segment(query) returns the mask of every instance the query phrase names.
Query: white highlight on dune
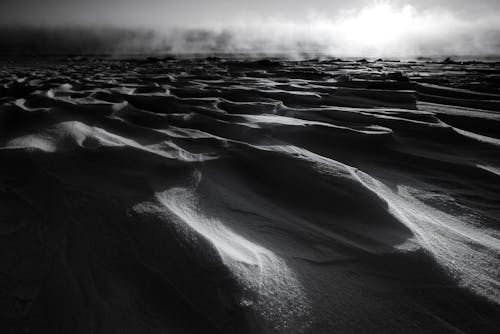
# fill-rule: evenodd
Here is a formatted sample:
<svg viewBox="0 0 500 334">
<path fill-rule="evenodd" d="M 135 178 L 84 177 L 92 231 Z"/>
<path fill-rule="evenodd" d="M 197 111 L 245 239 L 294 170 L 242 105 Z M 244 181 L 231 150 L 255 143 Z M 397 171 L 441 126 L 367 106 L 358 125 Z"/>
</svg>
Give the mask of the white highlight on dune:
<svg viewBox="0 0 500 334">
<path fill-rule="evenodd" d="M 249 240 L 228 228 L 220 218 L 206 216 L 201 210 L 202 206 L 195 194 L 195 190 L 187 188 L 172 188 L 156 194 L 157 198 L 164 206 L 184 223 L 189 231 L 193 231 L 208 241 L 215 247 L 224 263 L 241 283 L 251 291 L 247 300 L 241 300 L 239 304 L 249 306 L 269 325 L 271 330 L 288 331 L 296 331 L 307 326 L 306 317 L 310 309 L 304 289 L 299 281 L 283 260 L 269 250 Z M 257 296 L 255 301 L 251 297 L 254 292 Z"/>
<path fill-rule="evenodd" d="M 497 146 L 500 146 L 500 139 L 490 137 L 471 132 L 454 127 L 453 130 L 462 135 L 471 139 L 476 140 L 480 142 Z"/>
<path fill-rule="evenodd" d="M 431 196 L 433 203 L 450 204 L 454 199 L 447 196 L 432 194 L 407 186 L 399 185 L 395 193 L 381 182 L 360 171 L 356 171 L 353 173 L 364 186 L 372 191 L 388 203 L 390 212 L 416 235 L 422 246 L 434 256 L 437 262 L 448 270 L 462 285 L 491 300 L 500 303 L 500 285 L 498 281 L 498 264 L 500 260 L 500 235 L 486 228 L 479 228 L 480 224 L 473 224 L 477 218 L 471 213 L 459 215 L 452 215 L 439 210 L 425 203 L 422 199 Z"/>
<path fill-rule="evenodd" d="M 369 175 L 353 167 L 295 146 L 288 145 L 284 146 L 259 146 L 258 148 L 292 155 L 296 158 L 311 162 L 320 173 L 331 174 L 354 179 L 387 203 L 390 213 L 409 228 L 416 237 L 419 244 L 425 249 L 464 286 L 495 302 L 500 304 L 500 285 L 498 281 L 498 265 L 500 261 L 500 234 L 491 229 L 481 227 L 480 218 L 469 209 L 456 203 L 452 197 L 428 192 L 404 185 L 399 185 L 396 192 Z M 452 205 L 457 208 L 456 215 L 444 212 L 425 203 L 426 198 L 437 205 L 447 206 Z"/>
<path fill-rule="evenodd" d="M 216 154 L 206 153 L 192 153 L 176 144 L 170 140 L 166 140 L 153 145 L 142 145 L 135 141 L 119 135 L 112 133 L 100 128 L 90 126 L 78 121 L 67 121 L 58 123 L 42 130 L 37 133 L 18 137 L 7 142 L 4 148 L 13 149 L 17 148 L 26 149 L 36 149 L 51 153 L 58 151 L 68 151 L 80 148 L 92 149 L 99 147 L 128 147 L 133 148 L 154 154 L 165 158 L 183 161 L 204 161 L 218 158 Z"/>
<path fill-rule="evenodd" d="M 476 164 L 477 167 L 489 172 L 497 176 L 500 176 L 500 168 L 488 165 L 486 165 Z"/>
<path fill-rule="evenodd" d="M 323 122 L 307 120 L 293 117 L 277 115 L 251 115 L 241 114 L 240 116 L 245 118 L 249 123 L 254 124 L 272 125 L 276 126 L 280 125 L 297 126 L 320 126 L 337 130 L 356 133 L 371 134 L 385 134 L 393 132 L 391 129 L 376 125 L 365 126 L 363 130 L 355 129 L 352 127 L 341 126 Z"/>
<path fill-rule="evenodd" d="M 90 147 L 95 146 L 121 146 L 130 145 L 128 146 L 139 145 L 132 140 L 112 134 L 102 129 L 88 126 L 82 122 L 74 121 L 67 121 L 58 123 L 50 127 L 43 129 L 37 133 L 18 137 L 11 140 L 7 143 L 6 147 L 13 148 L 24 148 L 39 149 L 46 152 L 55 152 L 59 150 L 68 150 L 86 146 Z"/>
</svg>

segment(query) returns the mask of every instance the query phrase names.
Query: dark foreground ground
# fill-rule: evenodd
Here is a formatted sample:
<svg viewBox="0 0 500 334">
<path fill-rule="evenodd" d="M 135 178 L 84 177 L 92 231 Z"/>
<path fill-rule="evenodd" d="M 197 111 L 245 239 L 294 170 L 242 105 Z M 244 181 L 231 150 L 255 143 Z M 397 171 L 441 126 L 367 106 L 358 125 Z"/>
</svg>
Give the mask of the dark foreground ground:
<svg viewBox="0 0 500 334">
<path fill-rule="evenodd" d="M 500 65 L 496 63 L 464 63 L 303 61 L 159 60 L 72 59 L 0 61 L 0 333 L 374 333 L 446 333 L 450 332 L 493 333 L 500 329 Z"/>
</svg>

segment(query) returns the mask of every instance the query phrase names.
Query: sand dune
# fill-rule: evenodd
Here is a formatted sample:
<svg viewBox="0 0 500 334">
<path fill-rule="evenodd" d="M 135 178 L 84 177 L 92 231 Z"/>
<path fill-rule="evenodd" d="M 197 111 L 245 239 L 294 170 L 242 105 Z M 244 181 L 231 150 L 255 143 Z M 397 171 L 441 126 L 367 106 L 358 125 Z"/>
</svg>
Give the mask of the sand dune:
<svg viewBox="0 0 500 334">
<path fill-rule="evenodd" d="M 496 332 L 500 323 L 500 153 L 500 103 L 498 63 L 449 64 L 416 62 L 265 61 L 181 59 L 91 59 L 3 61 L 0 68 L 0 329 L 6 333 L 209 333 Z"/>
</svg>

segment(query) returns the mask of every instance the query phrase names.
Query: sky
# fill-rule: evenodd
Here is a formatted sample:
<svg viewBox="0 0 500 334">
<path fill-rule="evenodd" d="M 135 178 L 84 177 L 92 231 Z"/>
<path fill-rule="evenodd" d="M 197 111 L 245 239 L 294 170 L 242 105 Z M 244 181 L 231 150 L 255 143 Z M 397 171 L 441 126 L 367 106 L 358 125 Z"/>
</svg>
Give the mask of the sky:
<svg viewBox="0 0 500 334">
<path fill-rule="evenodd" d="M 71 40 L 83 36 L 89 44 L 97 35 L 100 39 L 100 45 L 106 44 L 106 34 L 110 34 L 109 46 L 123 50 L 131 49 L 140 45 L 141 49 L 160 49 L 168 45 L 173 52 L 245 52 L 260 51 L 296 53 L 310 50 L 341 56 L 399 56 L 436 54 L 479 55 L 500 54 L 500 0 L 343 0 L 184 0 L 180 1 L 162 0 L 3 0 L 0 4 L 0 25 L 11 29 L 8 36 L 0 30 L 0 44 L 9 49 L 8 43 L 13 43 L 12 27 L 24 27 L 22 38 L 28 41 L 41 38 L 38 34 L 44 31 L 43 39 L 50 35 L 50 46 L 65 43 L 70 48 Z M 144 33 L 132 36 L 129 46 L 124 37 L 120 40 L 120 47 L 116 47 L 116 28 L 137 31 L 147 29 L 154 32 L 155 36 L 144 39 Z M 63 36 L 67 26 L 74 27 L 67 32 L 74 35 Z M 32 51 L 36 53 L 36 47 L 30 46 Z M 17 41 L 18 49 L 21 42 Z"/>
</svg>

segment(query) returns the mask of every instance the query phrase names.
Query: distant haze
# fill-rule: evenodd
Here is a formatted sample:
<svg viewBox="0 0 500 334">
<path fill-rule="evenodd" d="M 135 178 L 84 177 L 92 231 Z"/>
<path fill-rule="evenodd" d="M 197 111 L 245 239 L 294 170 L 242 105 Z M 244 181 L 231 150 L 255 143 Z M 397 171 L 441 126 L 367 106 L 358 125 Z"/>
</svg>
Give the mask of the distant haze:
<svg viewBox="0 0 500 334">
<path fill-rule="evenodd" d="M 208 53 L 221 52 L 302 54 L 318 52 L 335 56 L 398 57 L 425 55 L 500 55 L 500 1 L 496 0 L 388 1 L 353 0 L 349 1 L 329 0 L 284 0 L 266 1 L 216 0 L 212 1 L 124 0 L 17 0 L 0 3 L 0 52 L 13 54 L 66 53 L 130 53 L 137 52 Z"/>
</svg>

